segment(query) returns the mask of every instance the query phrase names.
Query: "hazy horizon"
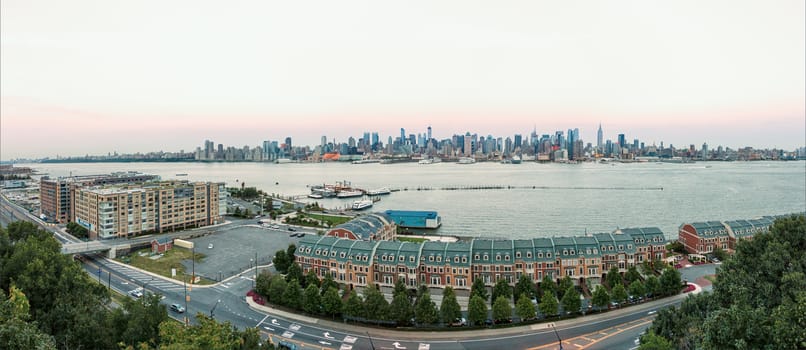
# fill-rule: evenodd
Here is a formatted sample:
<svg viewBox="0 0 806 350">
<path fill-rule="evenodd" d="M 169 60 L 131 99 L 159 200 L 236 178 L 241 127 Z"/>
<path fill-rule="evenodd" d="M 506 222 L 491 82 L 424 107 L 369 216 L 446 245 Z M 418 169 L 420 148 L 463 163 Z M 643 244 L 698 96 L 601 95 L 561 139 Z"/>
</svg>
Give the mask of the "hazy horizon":
<svg viewBox="0 0 806 350">
<path fill-rule="evenodd" d="M 243 2 L 220 7 L 217 2 L 17 1 L 0 2 L 0 160 L 158 151 L 192 151 L 206 140 L 238 147 L 291 137 L 295 145 L 318 145 L 322 136 L 340 141 L 378 131 L 383 142 L 404 127 L 407 134 L 424 133 L 430 124 L 437 140 L 466 132 L 504 137 L 579 128 L 582 140 L 595 144 L 598 124 L 602 123 L 605 139 L 615 139 L 619 132 L 648 144 L 744 147 L 793 149 L 806 146 L 806 4 L 802 1 L 680 1 L 676 2 L 614 1 L 605 3 L 510 1 L 493 6 L 462 1 L 386 3 L 363 1 L 296 3 Z"/>
</svg>

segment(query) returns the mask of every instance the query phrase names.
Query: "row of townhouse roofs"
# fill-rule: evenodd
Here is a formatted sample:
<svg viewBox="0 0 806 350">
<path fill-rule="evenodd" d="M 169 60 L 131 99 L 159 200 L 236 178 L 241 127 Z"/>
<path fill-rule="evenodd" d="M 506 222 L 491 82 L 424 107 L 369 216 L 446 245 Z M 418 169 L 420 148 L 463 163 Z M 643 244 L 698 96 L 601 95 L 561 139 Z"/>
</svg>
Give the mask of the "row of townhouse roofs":
<svg viewBox="0 0 806 350">
<path fill-rule="evenodd" d="M 789 215 L 779 215 L 777 216 L 766 216 L 754 219 L 744 220 L 720 221 L 713 221 L 686 223 L 680 226 L 678 232 L 678 240 L 684 247 L 686 251 L 692 254 L 706 255 L 712 253 L 718 248 L 729 253 L 734 251 L 738 241 L 744 239 L 749 240 L 756 234 L 768 232 L 775 220 Z M 806 211 L 804 213 L 790 215 L 806 215 Z"/>
<path fill-rule="evenodd" d="M 523 239 L 492 239 L 476 238 L 469 241 L 416 243 L 395 241 L 392 219 L 384 213 L 373 213 L 332 229 L 323 236 L 306 236 L 298 243 L 295 259 L 305 273 L 312 271 L 321 278 L 329 274 L 338 282 L 354 287 L 376 286 L 393 287 L 396 280 L 402 278 L 410 288 L 423 284 L 432 287 L 451 286 L 456 289 L 469 289 L 475 279 L 481 279 L 489 287 L 501 278 L 513 284 L 524 274 L 537 283 L 545 276 L 557 280 L 568 275 L 576 284 L 588 283 L 591 287 L 600 284 L 609 269 L 615 266 L 622 274 L 631 267 L 647 262 L 667 259 L 666 240 L 662 231 L 655 227 L 617 229 L 611 233 L 598 233 L 584 236 Z M 758 219 L 684 224 L 680 226 L 680 235 L 687 234 L 694 228 L 696 234 L 715 238 L 723 236 L 715 228 L 722 227 L 725 233 L 724 250 L 731 250 L 737 239 L 748 239 L 758 233 L 767 232 L 777 217 L 767 216 Z M 689 253 L 706 254 L 711 251 L 690 249 Z M 373 234 L 378 228 L 384 233 Z"/>
<path fill-rule="evenodd" d="M 157 176 L 132 172 L 103 175 L 95 175 L 75 177 L 43 178 L 40 182 L 41 218 L 47 221 L 60 223 L 75 222 L 89 229 L 90 237 L 104 239 L 130 236 L 147 233 L 158 233 L 221 223 L 226 212 L 226 198 L 228 194 L 224 183 L 208 182 L 191 182 L 184 180 L 163 181 Z"/>
</svg>

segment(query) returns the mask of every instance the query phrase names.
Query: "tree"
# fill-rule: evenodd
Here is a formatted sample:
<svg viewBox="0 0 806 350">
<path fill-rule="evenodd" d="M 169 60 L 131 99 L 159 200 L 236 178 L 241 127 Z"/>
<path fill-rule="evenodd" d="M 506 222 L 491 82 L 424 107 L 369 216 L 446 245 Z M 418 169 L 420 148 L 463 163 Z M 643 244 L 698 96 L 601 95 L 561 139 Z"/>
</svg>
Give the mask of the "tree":
<svg viewBox="0 0 806 350">
<path fill-rule="evenodd" d="M 512 307 L 511 309 L 509 298 L 502 295 L 495 299 L 492 308 L 493 316 L 494 320 L 499 321 L 506 321 L 510 319 L 512 314 Z"/>
<path fill-rule="evenodd" d="M 473 282 L 471 289 L 471 295 L 470 293 L 471 299 L 475 294 L 485 301 L 485 304 L 489 297 L 487 290 L 482 277 L 476 277 Z"/>
<path fill-rule="evenodd" d="M 645 286 L 640 282 L 642 281 L 636 280 L 629 285 L 629 294 L 637 298 L 638 297 L 643 297 L 645 294 Z"/>
<path fill-rule="evenodd" d="M 566 276 L 561 279 L 559 284 L 558 285 L 558 297 L 561 298 L 565 295 L 564 294 L 568 289 L 573 287 L 573 282 L 570 278 L 569 276 Z"/>
<path fill-rule="evenodd" d="M 526 274 L 522 274 L 519 278 L 515 286 L 513 296 L 515 300 L 519 300 L 522 294 L 526 294 L 530 300 L 535 295 L 535 291 L 534 284 L 531 278 Z"/>
<path fill-rule="evenodd" d="M 12 286 L 7 299 L 4 291 L 0 288 L 0 344 L 10 349 L 21 349 L 54 350 L 57 349 L 52 338 L 47 334 L 38 329 L 36 322 L 27 322 L 30 318 L 29 310 L 30 306 L 24 293 Z"/>
<path fill-rule="evenodd" d="M 406 293 L 399 293 L 393 297 L 393 300 L 389 307 L 389 318 L 397 322 L 398 325 L 402 325 L 409 324 L 410 320 L 414 317 L 414 309 Z"/>
<path fill-rule="evenodd" d="M 334 280 L 330 272 L 327 272 L 325 275 L 324 279 L 323 279 L 320 287 L 321 289 L 321 294 L 323 295 L 329 290 L 332 288 L 336 289 L 338 291 L 339 287 L 338 283 Z"/>
<path fill-rule="evenodd" d="M 521 293 L 516 304 L 516 312 L 518 316 L 522 321 L 531 319 L 535 317 L 536 315 L 535 305 L 532 303 L 531 298 L 527 297 L 526 293 Z"/>
<path fill-rule="evenodd" d="M 287 283 L 286 288 L 283 294 L 284 305 L 293 309 L 300 309 L 302 305 L 302 291 L 301 287 L 296 279 L 292 279 L 291 281 Z"/>
<path fill-rule="evenodd" d="M 502 278 L 497 281 L 493 289 L 492 294 L 492 300 L 496 300 L 497 298 L 502 296 L 508 299 L 512 299 L 512 288 L 506 280 Z"/>
<path fill-rule="evenodd" d="M 556 293 L 557 287 L 555 283 L 549 275 L 545 275 L 542 280 L 540 284 L 540 289 L 543 294 L 541 295 L 545 297 L 546 293 L 549 293 L 556 296 Z"/>
<path fill-rule="evenodd" d="M 719 246 L 718 245 L 713 249 L 712 253 L 715 257 L 722 261 L 724 261 L 728 256 L 726 252 Z"/>
<path fill-rule="evenodd" d="M 592 296 L 592 304 L 600 310 L 606 308 L 610 300 L 610 296 L 605 288 L 601 284 L 596 286 Z"/>
<path fill-rule="evenodd" d="M 87 238 L 89 232 L 86 228 L 79 224 L 75 222 L 69 222 L 66 226 L 66 231 L 70 234 L 78 238 Z"/>
<path fill-rule="evenodd" d="M 673 295 L 677 294 L 681 291 L 682 285 L 681 276 L 679 270 L 669 267 L 665 269 L 660 278 L 661 287 L 663 291 L 663 295 Z"/>
<path fill-rule="evenodd" d="M 556 297 L 552 294 L 547 294 L 549 295 L 544 294 L 539 304 L 538 308 L 543 315 L 547 317 L 557 315 L 558 313 L 559 303 Z"/>
<path fill-rule="evenodd" d="M 345 303 L 343 309 L 343 314 L 350 317 L 357 318 L 361 318 L 365 317 L 365 309 L 362 301 L 355 291 L 350 291 L 349 297 Z"/>
<path fill-rule="evenodd" d="M 160 336 L 163 340 L 159 350 L 181 350 L 198 349 L 221 350 L 242 350 L 251 349 L 255 350 L 264 349 L 268 350 L 273 348 L 270 344 L 258 345 L 259 339 L 259 330 L 252 328 L 241 332 L 228 322 L 220 323 L 201 313 L 196 314 L 197 324 L 187 327 L 177 322 L 171 321 L 163 322 L 160 326 Z"/>
<path fill-rule="evenodd" d="M 580 294 L 576 291 L 575 287 L 571 286 L 573 287 L 568 288 L 564 294 L 562 300 L 563 308 L 566 313 L 575 313 L 580 311 L 581 305 Z"/>
<path fill-rule="evenodd" d="M 318 277 L 313 269 L 311 269 L 305 276 L 305 285 L 306 287 L 312 285 L 316 286 L 318 291 L 320 281 Z"/>
<path fill-rule="evenodd" d="M 389 305 L 381 292 L 373 287 L 369 286 L 364 289 L 364 303 L 366 318 L 377 320 L 388 320 L 388 313 Z"/>
<path fill-rule="evenodd" d="M 327 315 L 334 317 L 341 313 L 342 307 L 342 300 L 338 293 L 338 289 L 331 287 L 324 293 L 321 300 L 322 304 L 322 312 Z"/>
<path fill-rule="evenodd" d="M 643 334 L 640 338 L 640 345 L 638 350 L 675 350 L 671 342 L 665 338 L 657 335 L 654 332 L 650 331 Z"/>
<path fill-rule="evenodd" d="M 393 298 L 399 296 L 397 295 L 401 295 L 408 296 L 407 292 L 408 294 L 407 288 L 405 284 L 405 280 L 402 278 L 398 278 L 395 283 L 395 285 L 393 291 Z"/>
<path fill-rule="evenodd" d="M 309 314 L 319 314 L 321 306 L 321 299 L 320 292 L 318 288 L 315 284 L 309 284 L 307 288 L 305 289 L 302 307 L 303 311 Z"/>
<path fill-rule="evenodd" d="M 657 296 L 662 295 L 662 291 L 661 286 L 657 277 L 653 276 L 650 276 L 646 279 L 645 284 L 645 288 L 646 292 L 653 295 L 653 296 Z"/>
<path fill-rule="evenodd" d="M 622 284 L 622 278 L 620 274 L 617 266 L 613 265 L 608 271 L 606 275 L 606 281 L 612 293 L 613 288 L 617 285 Z"/>
<path fill-rule="evenodd" d="M 625 281 L 626 279 L 628 285 L 634 282 L 635 281 L 640 280 L 641 276 L 640 274 L 635 266 L 631 266 L 628 270 L 625 275 Z"/>
<path fill-rule="evenodd" d="M 456 297 L 455 293 L 452 287 L 446 286 L 443 290 L 443 296 L 442 301 L 440 307 L 440 312 L 442 319 L 444 323 L 448 323 L 456 319 L 461 317 L 461 309 Z"/>
<path fill-rule="evenodd" d="M 287 287 L 287 283 L 283 277 L 279 275 L 274 275 L 271 279 L 270 290 L 269 294 L 265 295 L 270 302 L 280 305 L 285 305 L 285 300 L 283 296 Z"/>
<path fill-rule="evenodd" d="M 623 285 L 624 284 L 617 284 L 611 291 L 611 300 L 617 303 L 621 303 L 625 301 L 627 297 L 627 293 Z"/>
<path fill-rule="evenodd" d="M 276 270 L 281 274 L 286 274 L 287 271 L 290 264 L 287 256 L 285 251 L 279 249 L 275 254 L 275 255 L 272 261 Z"/>
<path fill-rule="evenodd" d="M 667 243 L 666 249 L 669 251 L 684 254 L 686 253 L 685 248 L 685 246 L 680 241 L 676 240 L 672 242 L 668 244 Z"/>
<path fill-rule="evenodd" d="M 439 319 L 439 315 L 435 303 L 431 300 L 430 295 L 427 291 L 418 297 L 417 302 L 415 308 L 415 318 L 418 324 L 436 324 Z"/>
<path fill-rule="evenodd" d="M 272 274 L 266 271 L 259 273 L 256 279 L 255 284 L 255 291 L 259 294 L 263 296 L 268 296 L 270 292 L 272 278 Z"/>
<path fill-rule="evenodd" d="M 471 296 L 468 305 L 468 321 L 471 325 L 475 325 L 480 324 L 485 321 L 488 315 L 488 310 L 486 305 L 486 301 L 480 296 L 478 294 Z"/>
<path fill-rule="evenodd" d="M 289 265 L 285 278 L 288 283 L 292 280 L 297 280 L 298 283 L 302 282 L 303 284 L 305 281 L 304 276 L 301 267 L 297 263 L 293 262 Z"/>
</svg>

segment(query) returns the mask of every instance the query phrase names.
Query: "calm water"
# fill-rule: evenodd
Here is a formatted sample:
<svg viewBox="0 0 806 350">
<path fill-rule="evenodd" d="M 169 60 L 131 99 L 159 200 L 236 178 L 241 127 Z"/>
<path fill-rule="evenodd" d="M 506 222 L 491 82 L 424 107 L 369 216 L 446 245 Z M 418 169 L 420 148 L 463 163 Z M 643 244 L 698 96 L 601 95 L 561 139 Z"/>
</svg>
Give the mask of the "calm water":
<svg viewBox="0 0 806 350">
<path fill-rule="evenodd" d="M 523 238 L 558 235 L 579 235 L 588 232 L 612 231 L 618 227 L 657 226 L 670 238 L 676 237 L 678 227 L 682 222 L 739 219 L 806 211 L 806 161 L 794 162 L 706 162 L 687 164 L 650 163 L 634 164 L 546 164 L 526 163 L 518 165 L 483 163 L 468 165 L 445 163 L 422 165 L 414 163 L 396 164 L 344 164 L 338 163 L 298 164 L 226 163 L 109 163 L 33 164 L 26 165 L 53 176 L 99 174 L 117 171 L 138 171 L 160 175 L 163 179 L 176 178 L 176 173 L 188 173 L 183 179 L 206 181 L 224 181 L 229 186 L 254 186 L 267 192 L 288 195 L 306 195 L 309 185 L 347 180 L 357 187 L 368 189 L 383 187 L 406 189 L 383 197 L 371 210 L 401 209 L 438 211 L 443 219 L 443 227 L 435 232 L 446 235 Z M 417 191 L 416 187 L 479 186 L 485 185 L 515 186 L 519 189 L 442 191 Z M 354 199 L 324 199 L 319 202 L 329 208 L 348 207 Z"/>
</svg>

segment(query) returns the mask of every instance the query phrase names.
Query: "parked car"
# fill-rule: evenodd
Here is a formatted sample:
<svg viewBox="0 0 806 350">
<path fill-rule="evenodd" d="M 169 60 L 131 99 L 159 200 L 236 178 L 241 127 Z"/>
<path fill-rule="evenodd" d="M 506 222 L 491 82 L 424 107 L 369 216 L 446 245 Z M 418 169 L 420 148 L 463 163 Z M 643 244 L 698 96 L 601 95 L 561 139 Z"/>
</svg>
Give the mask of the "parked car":
<svg viewBox="0 0 806 350">
<path fill-rule="evenodd" d="M 178 304 L 174 304 L 176 303 L 170 305 L 170 309 L 178 313 L 183 313 L 185 312 L 185 308 Z"/>
<path fill-rule="evenodd" d="M 301 238 L 305 236 L 305 233 L 301 232 L 296 235 L 300 238 Z"/>
<path fill-rule="evenodd" d="M 289 231 L 296 231 L 296 229 L 290 226 L 288 226 L 287 229 Z"/>
<path fill-rule="evenodd" d="M 134 289 L 136 290 L 131 290 L 129 293 L 132 297 L 139 298 L 143 296 L 143 294 L 141 290 L 139 289 Z"/>
<path fill-rule="evenodd" d="M 467 321 L 463 316 L 462 318 L 458 318 L 453 320 L 454 321 L 449 324 L 450 327 L 462 327 L 467 325 Z"/>
<path fill-rule="evenodd" d="M 281 341 L 279 342 L 278 343 L 278 349 L 296 350 L 297 348 L 296 344 L 286 341 Z"/>
<path fill-rule="evenodd" d="M 211 244 L 208 244 L 208 249 L 213 249 L 214 246 L 213 243 L 209 243 Z"/>
</svg>

